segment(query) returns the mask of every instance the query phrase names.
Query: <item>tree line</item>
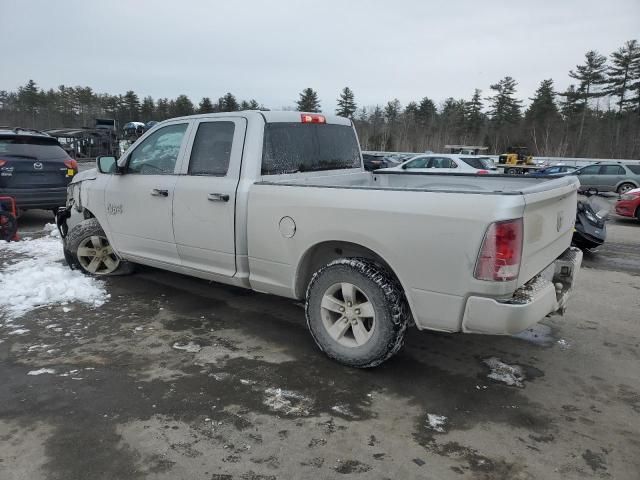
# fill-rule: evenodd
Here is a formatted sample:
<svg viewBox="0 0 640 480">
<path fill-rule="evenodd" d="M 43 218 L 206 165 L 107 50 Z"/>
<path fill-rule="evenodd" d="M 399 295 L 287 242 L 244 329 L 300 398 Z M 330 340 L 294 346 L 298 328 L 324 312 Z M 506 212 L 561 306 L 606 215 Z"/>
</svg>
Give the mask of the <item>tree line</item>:
<svg viewBox="0 0 640 480">
<path fill-rule="evenodd" d="M 489 86 L 488 95 L 476 88 L 469 99 L 448 98 L 438 105 L 429 96 L 403 105 L 397 98 L 380 105 L 358 106 L 354 92 L 347 86 L 338 95 L 336 114 L 354 119 L 363 150 L 375 150 L 420 152 L 428 150 L 443 151 L 445 144 L 484 145 L 494 153 L 501 153 L 509 146 L 528 146 L 535 156 L 574 156 L 608 158 L 640 158 L 640 45 L 637 40 L 629 40 L 607 58 L 594 50 L 586 53 L 583 62 L 567 73 L 574 82 L 565 91 L 557 92 L 552 78 L 542 80 L 526 108 L 517 94 L 517 81 L 509 75 Z M 189 114 L 267 109 L 254 99 L 240 101 L 230 92 L 214 101 L 205 96 L 196 105 L 184 94 L 173 99 L 145 97 L 141 100 L 133 90 L 121 95 L 96 93 L 89 87 L 69 87 L 62 85 L 56 89 L 42 90 L 32 79 L 15 91 L 0 90 L 0 124 L 15 125 L 39 129 L 90 126 L 95 118 L 114 118 L 122 125 L 130 121 L 157 121 Z M 299 95 L 296 105 L 298 111 L 318 112 L 322 110 L 318 94 L 313 88 L 306 88 Z"/>
</svg>

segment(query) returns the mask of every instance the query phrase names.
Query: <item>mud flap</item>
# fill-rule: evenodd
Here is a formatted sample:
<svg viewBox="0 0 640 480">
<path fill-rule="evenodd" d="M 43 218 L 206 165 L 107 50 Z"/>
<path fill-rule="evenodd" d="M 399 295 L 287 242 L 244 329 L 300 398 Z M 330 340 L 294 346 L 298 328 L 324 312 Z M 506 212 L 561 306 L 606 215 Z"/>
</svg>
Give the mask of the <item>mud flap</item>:
<svg viewBox="0 0 640 480">
<path fill-rule="evenodd" d="M 65 260 L 70 269 L 74 270 L 78 268 L 75 260 L 71 254 L 66 247 L 66 239 L 68 232 L 68 228 L 67 221 L 71 215 L 71 207 L 59 207 L 55 214 L 55 221 L 62 240 L 63 248 L 63 252 Z"/>
</svg>

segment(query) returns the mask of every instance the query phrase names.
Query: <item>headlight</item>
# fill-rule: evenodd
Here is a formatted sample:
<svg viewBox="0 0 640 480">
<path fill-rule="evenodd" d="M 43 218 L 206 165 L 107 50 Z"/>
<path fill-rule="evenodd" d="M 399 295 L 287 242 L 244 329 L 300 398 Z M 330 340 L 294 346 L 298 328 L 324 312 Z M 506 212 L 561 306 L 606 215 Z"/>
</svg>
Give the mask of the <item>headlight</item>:
<svg viewBox="0 0 640 480">
<path fill-rule="evenodd" d="M 584 213 L 588 220 L 593 223 L 596 224 L 598 223 L 598 218 L 588 210 L 585 210 Z"/>
</svg>

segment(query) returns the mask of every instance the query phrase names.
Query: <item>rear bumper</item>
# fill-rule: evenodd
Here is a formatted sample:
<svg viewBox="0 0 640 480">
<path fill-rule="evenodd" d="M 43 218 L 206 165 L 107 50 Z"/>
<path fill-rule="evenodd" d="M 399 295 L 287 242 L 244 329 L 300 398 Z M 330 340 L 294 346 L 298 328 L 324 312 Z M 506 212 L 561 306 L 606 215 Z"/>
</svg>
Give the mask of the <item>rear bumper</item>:
<svg viewBox="0 0 640 480">
<path fill-rule="evenodd" d="M 640 202 L 633 200 L 619 200 L 615 206 L 615 211 L 618 215 L 630 217 L 634 217 L 636 213 L 637 208 L 640 208 Z"/>
<path fill-rule="evenodd" d="M 515 293 L 513 297 L 505 301 L 500 301 L 490 298 L 472 296 L 468 298 L 465 308 L 462 325 L 463 331 L 468 333 L 501 334 L 511 335 L 522 331 L 541 320 L 546 316 L 553 313 L 564 313 L 568 299 L 572 289 L 582 261 L 582 252 L 578 249 L 573 247 L 568 249 L 552 264 L 540 274 L 528 282 Z"/>
<path fill-rule="evenodd" d="M 53 209 L 66 205 L 67 190 L 67 186 L 60 187 L 38 188 L 13 189 L 9 188 L 5 189 L 0 189 L 0 195 L 6 195 L 15 197 L 18 209 Z"/>
</svg>

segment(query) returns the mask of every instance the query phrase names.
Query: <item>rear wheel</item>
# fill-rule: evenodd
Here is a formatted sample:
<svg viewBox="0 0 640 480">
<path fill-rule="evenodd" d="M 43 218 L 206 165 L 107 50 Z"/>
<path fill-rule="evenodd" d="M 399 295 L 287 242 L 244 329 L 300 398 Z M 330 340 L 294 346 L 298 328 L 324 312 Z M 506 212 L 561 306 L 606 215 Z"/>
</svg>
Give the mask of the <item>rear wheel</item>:
<svg viewBox="0 0 640 480">
<path fill-rule="evenodd" d="M 387 360 L 401 348 L 410 316 L 409 310 L 403 290 L 395 278 L 380 265 L 368 259 L 356 258 L 345 258 L 336 260 L 317 271 L 314 275 L 308 287 L 306 297 L 306 314 L 308 327 L 318 346 L 330 357 L 346 365 L 361 368 L 373 367 Z"/>
<path fill-rule="evenodd" d="M 133 265 L 119 258 L 112 248 L 104 231 L 96 219 L 92 218 L 79 223 L 69 231 L 66 241 L 66 247 L 65 257 L 72 262 L 73 266 L 78 267 L 85 273 L 97 276 L 121 275 L 132 273 Z"/>
<path fill-rule="evenodd" d="M 617 193 L 621 195 L 632 189 L 636 188 L 634 184 L 626 182 L 620 185 L 617 190 Z"/>
</svg>

